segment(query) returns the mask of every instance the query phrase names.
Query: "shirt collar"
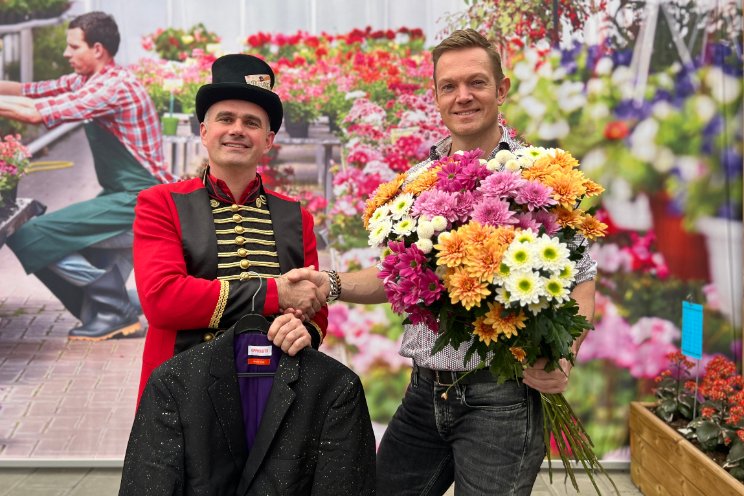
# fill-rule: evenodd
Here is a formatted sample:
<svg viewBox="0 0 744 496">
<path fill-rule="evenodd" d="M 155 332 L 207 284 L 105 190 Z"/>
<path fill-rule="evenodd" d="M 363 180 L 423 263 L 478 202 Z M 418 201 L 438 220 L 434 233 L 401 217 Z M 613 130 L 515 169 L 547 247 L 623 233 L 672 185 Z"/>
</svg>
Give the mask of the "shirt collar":
<svg viewBox="0 0 744 496">
<path fill-rule="evenodd" d="M 523 146 L 518 141 L 514 139 L 514 132 L 509 128 L 500 124 L 501 130 L 502 132 L 500 141 L 497 147 L 493 149 L 487 157 L 484 157 L 485 160 L 489 160 L 495 157 L 496 153 L 501 150 L 514 150 Z M 451 148 L 452 140 L 452 136 L 447 136 L 432 146 L 430 150 L 430 160 L 433 161 L 438 160 L 445 156 L 449 155 Z"/>
<path fill-rule="evenodd" d="M 204 175 L 204 183 L 210 196 L 211 197 L 223 203 L 236 203 L 241 205 L 245 205 L 251 203 L 259 193 L 262 183 L 261 176 L 256 173 L 256 178 L 249 183 L 240 197 L 240 201 L 236 201 L 234 196 L 225 182 L 211 174 L 208 166 Z"/>
</svg>

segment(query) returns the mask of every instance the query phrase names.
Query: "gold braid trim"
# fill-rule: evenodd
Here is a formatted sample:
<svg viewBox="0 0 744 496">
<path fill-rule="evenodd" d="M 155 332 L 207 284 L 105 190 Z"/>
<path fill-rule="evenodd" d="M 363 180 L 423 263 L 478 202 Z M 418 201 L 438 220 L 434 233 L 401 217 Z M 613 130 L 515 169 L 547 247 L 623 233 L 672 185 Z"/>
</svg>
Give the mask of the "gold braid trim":
<svg viewBox="0 0 744 496">
<path fill-rule="evenodd" d="M 213 208 L 213 213 L 225 213 L 225 212 L 233 214 L 239 212 L 249 212 L 258 214 L 269 215 L 269 211 L 266 209 L 262 209 L 244 205 L 240 205 L 238 211 L 233 210 L 232 206 L 228 206 L 219 208 Z"/>
<path fill-rule="evenodd" d="M 229 281 L 224 280 L 220 280 L 220 292 L 217 304 L 209 324 L 209 328 L 219 328 L 219 324 L 224 313 L 229 295 Z"/>
<path fill-rule="evenodd" d="M 318 324 L 311 320 L 310 319 L 307 323 L 311 325 L 316 331 L 320 337 L 319 342 L 319 346 L 323 343 L 324 337 L 322 332 Z"/>
<path fill-rule="evenodd" d="M 273 257 L 278 258 L 278 255 L 276 251 L 262 250 L 250 250 L 246 249 L 246 255 L 261 255 Z M 218 257 L 227 258 L 232 258 L 242 256 L 236 251 L 232 252 L 222 252 L 218 253 Z"/>
</svg>

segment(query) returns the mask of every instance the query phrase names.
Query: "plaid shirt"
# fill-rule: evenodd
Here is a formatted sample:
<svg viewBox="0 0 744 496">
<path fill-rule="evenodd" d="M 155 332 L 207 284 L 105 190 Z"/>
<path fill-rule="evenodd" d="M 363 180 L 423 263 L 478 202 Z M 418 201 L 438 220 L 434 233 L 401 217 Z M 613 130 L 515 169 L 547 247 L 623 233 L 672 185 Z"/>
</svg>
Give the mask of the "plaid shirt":
<svg viewBox="0 0 744 496">
<path fill-rule="evenodd" d="M 165 168 L 162 150 L 162 139 L 159 120 L 153 103 L 142 84 L 130 72 L 119 66 L 110 63 L 101 71 L 89 77 L 76 74 L 68 74 L 54 80 L 26 83 L 22 85 L 22 95 L 33 98 L 35 107 L 40 114 L 46 127 L 51 128 L 65 122 L 72 122 L 91 119 L 113 134 L 154 177 L 165 183 L 175 181 L 175 177 Z"/>
<path fill-rule="evenodd" d="M 437 337 L 436 333 L 423 324 L 404 325 L 404 333 L 400 350 L 400 355 L 412 358 L 415 365 L 436 370 L 456 371 L 473 370 L 480 364 L 480 358 L 476 353 L 464 367 L 465 355 L 475 337 L 469 342 L 463 342 L 457 350 L 448 346 L 433 356 L 431 353 Z M 432 146 L 429 158 L 411 168 L 412 171 L 428 167 L 432 162 L 450 154 L 452 138 L 448 137 Z M 596 263 L 590 257 L 586 250 L 582 259 L 577 262 L 575 284 L 592 279 L 596 276 Z M 501 142 L 486 159 L 491 160 L 499 150 L 504 149 L 514 150 L 524 147 L 524 144 L 512 138 L 509 129 L 502 125 L 502 138 Z M 568 243 L 570 249 L 587 242 L 583 236 L 577 235 L 575 239 Z M 486 361 L 491 359 L 488 355 Z"/>
</svg>

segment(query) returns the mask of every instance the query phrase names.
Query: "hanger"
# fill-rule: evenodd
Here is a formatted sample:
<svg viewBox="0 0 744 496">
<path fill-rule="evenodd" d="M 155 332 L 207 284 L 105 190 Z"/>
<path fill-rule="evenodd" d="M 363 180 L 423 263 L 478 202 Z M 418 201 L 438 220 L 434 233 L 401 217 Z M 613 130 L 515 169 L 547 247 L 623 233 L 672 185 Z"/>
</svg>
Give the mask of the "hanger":
<svg viewBox="0 0 744 496">
<path fill-rule="evenodd" d="M 270 326 L 269 320 L 264 316 L 255 312 L 255 297 L 262 287 L 263 279 L 259 277 L 259 285 L 251 300 L 251 312 L 244 315 L 234 324 L 234 332 L 235 336 L 246 333 L 258 333 L 266 335 Z M 271 377 L 276 374 L 273 372 L 238 372 L 237 375 L 239 378 L 246 377 Z"/>
</svg>

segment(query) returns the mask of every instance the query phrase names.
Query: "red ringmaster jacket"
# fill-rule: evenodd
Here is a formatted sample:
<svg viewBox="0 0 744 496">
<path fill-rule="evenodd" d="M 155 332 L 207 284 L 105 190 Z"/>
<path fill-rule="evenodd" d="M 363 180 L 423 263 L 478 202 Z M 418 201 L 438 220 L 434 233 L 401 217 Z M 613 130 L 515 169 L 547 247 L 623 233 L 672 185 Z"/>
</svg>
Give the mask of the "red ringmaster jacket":
<svg viewBox="0 0 744 496">
<path fill-rule="evenodd" d="M 258 313 L 268 316 L 279 313 L 277 288 L 274 278 L 253 278 L 226 280 L 217 278 L 218 262 L 218 241 L 213 210 L 218 204 L 209 195 L 201 178 L 159 185 L 140 192 L 135 210 L 133 254 L 136 282 L 143 310 L 149 324 L 145 342 L 139 396 L 153 370 L 172 356 L 194 345 L 213 339 L 217 332 L 228 328 L 252 308 Z M 297 201 L 261 187 L 269 211 L 281 274 L 298 267 L 319 266 L 312 216 Z M 316 349 L 326 332 L 328 309 L 324 305 L 307 326 Z"/>
</svg>

